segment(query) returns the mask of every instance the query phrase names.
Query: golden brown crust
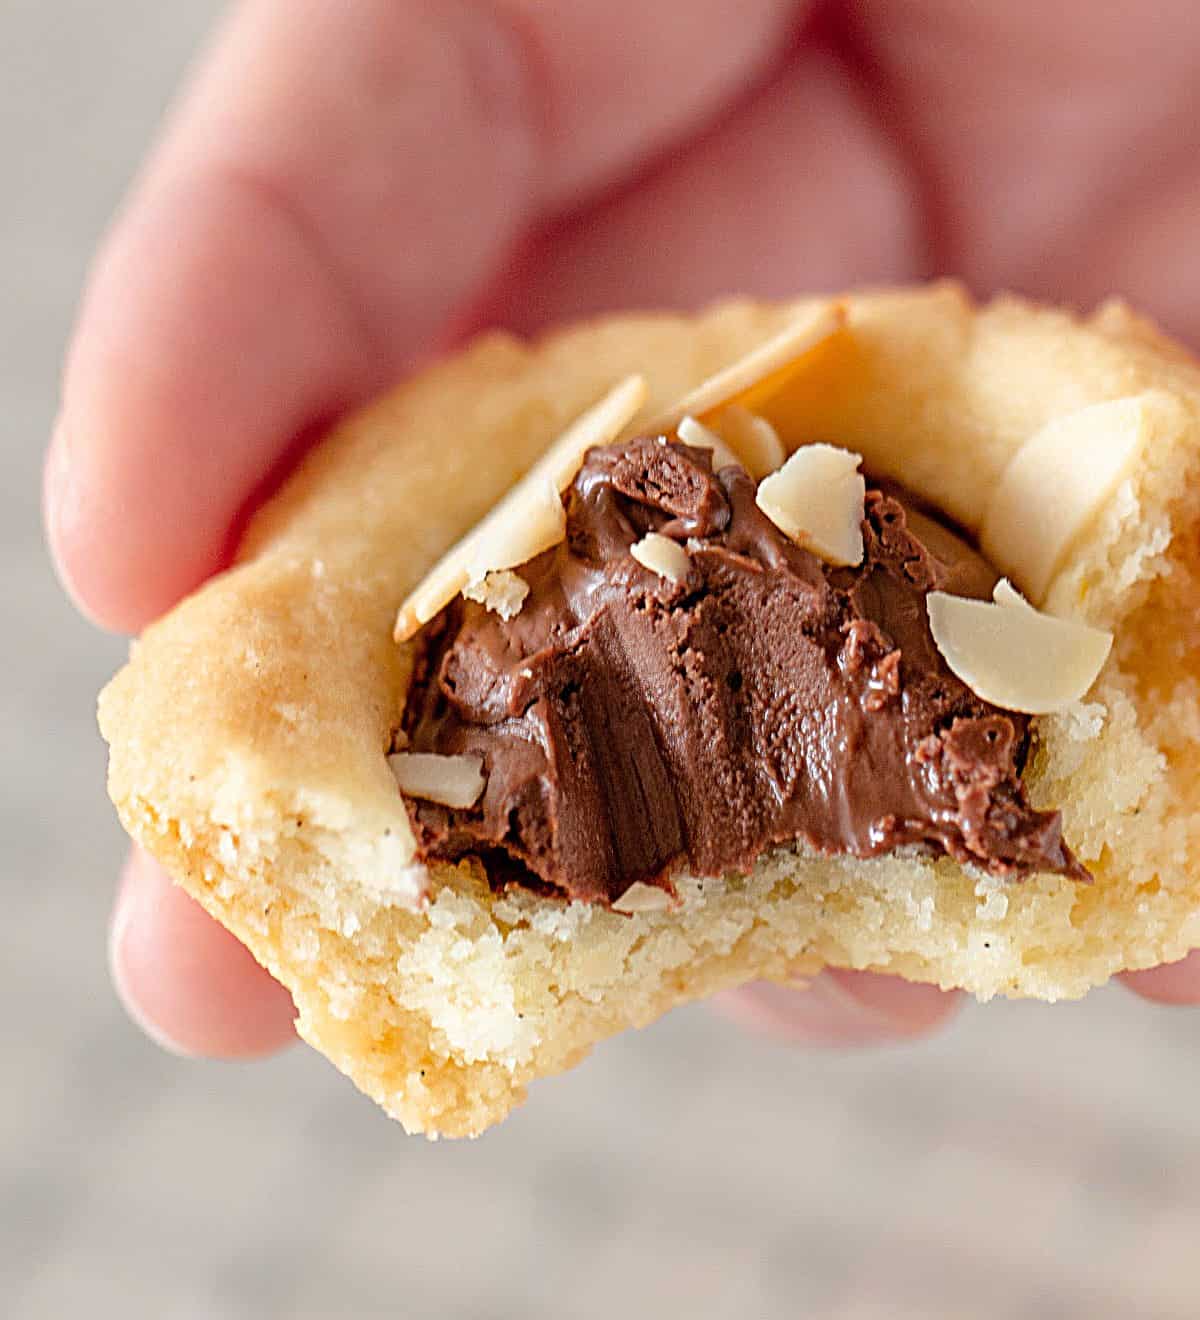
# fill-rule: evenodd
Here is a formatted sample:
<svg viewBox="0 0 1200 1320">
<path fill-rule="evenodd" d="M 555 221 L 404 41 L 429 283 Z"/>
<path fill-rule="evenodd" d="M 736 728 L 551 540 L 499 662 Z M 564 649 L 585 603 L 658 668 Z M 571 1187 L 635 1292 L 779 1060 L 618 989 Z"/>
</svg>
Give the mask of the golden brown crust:
<svg viewBox="0 0 1200 1320">
<path fill-rule="evenodd" d="M 407 681 L 407 652 L 390 641 L 396 607 L 438 555 L 477 519 L 571 419 L 629 371 L 649 377 L 651 414 L 782 326 L 797 308 L 726 304 L 693 319 L 664 315 L 614 317 L 567 329 L 532 347 L 501 335 L 485 337 L 341 426 L 253 523 L 240 563 L 149 629 L 100 700 L 101 727 L 111 746 L 110 791 L 127 828 L 295 994 L 301 1032 L 412 1131 L 477 1134 L 519 1102 L 530 1079 L 569 1067 L 599 1039 L 725 985 L 835 966 L 874 967 L 976 994 L 1078 996 L 1116 971 L 1178 957 L 1200 941 L 1200 832 L 1192 812 L 1200 749 L 1200 373 L 1183 351 L 1117 304 L 1084 321 L 1008 298 L 977 310 L 954 285 L 850 297 L 848 329 L 788 396 L 794 433 L 858 449 L 872 470 L 899 477 L 973 529 L 1014 450 L 1049 419 L 1096 401 L 1152 391 L 1152 441 L 1052 581 L 1047 604 L 1116 633 L 1113 655 L 1085 704 L 1039 722 L 1040 745 L 1028 776 L 1034 803 L 1063 807 L 1067 836 L 1097 877 L 1091 887 L 1049 876 L 1003 886 L 945 861 L 898 855 L 865 863 L 778 851 L 746 879 L 686 883 L 683 911 L 626 916 L 520 896 L 495 899 L 469 867 L 438 869 L 432 905 L 419 914 L 402 905 L 412 839 L 384 756 Z"/>
</svg>

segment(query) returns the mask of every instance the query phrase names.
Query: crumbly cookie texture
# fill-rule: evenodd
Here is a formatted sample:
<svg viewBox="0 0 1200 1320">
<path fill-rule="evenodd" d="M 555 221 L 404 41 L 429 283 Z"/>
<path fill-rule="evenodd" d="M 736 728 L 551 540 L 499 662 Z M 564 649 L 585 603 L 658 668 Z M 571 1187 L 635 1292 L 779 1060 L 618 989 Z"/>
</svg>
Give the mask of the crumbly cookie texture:
<svg viewBox="0 0 1200 1320">
<path fill-rule="evenodd" d="M 1063 809 L 1065 836 L 1096 878 L 1091 886 L 1048 875 L 1013 884 L 913 854 L 856 862 L 779 849 L 743 878 L 679 880 L 680 907 L 625 914 L 514 893 L 496 897 L 473 865 L 433 868 L 428 906 L 410 906 L 423 881 L 387 754 L 408 681 L 411 650 L 391 640 L 397 607 L 440 555 L 487 511 L 560 431 L 624 375 L 645 374 L 649 416 L 817 304 L 724 304 L 693 319 L 667 315 L 620 316 L 577 325 L 536 344 L 488 335 L 339 427 L 254 521 L 238 564 L 147 630 L 100 700 L 100 725 L 111 746 L 109 788 L 126 828 L 294 994 L 301 1033 L 412 1132 L 476 1135 L 520 1102 L 530 1080 L 570 1067 L 606 1035 L 651 1021 L 672 1006 L 752 978 L 784 979 L 831 966 L 870 968 L 974 992 L 976 996 L 1077 997 L 1117 972 L 1179 958 L 1200 941 L 1200 513 L 1200 372 L 1183 351 L 1117 303 L 1084 320 L 1008 298 L 977 309 L 956 285 L 848 297 L 846 324 L 788 388 L 781 434 L 861 452 L 866 470 L 899 479 L 974 531 L 1015 452 L 1050 421 L 1104 400 L 1140 396 L 1146 443 L 1041 592 L 1043 608 L 1115 633 L 1113 652 L 1085 701 L 1038 721 L 1038 745 L 1026 775 L 1034 805 Z"/>
</svg>

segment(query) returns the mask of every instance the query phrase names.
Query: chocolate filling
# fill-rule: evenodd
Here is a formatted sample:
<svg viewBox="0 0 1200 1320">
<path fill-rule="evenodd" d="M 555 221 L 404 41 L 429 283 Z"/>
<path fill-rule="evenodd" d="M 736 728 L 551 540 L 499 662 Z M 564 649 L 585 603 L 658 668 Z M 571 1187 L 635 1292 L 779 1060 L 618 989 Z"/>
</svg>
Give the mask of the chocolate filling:
<svg viewBox="0 0 1200 1320">
<path fill-rule="evenodd" d="M 1030 719 L 983 702 L 949 671 L 930 635 L 923 597 L 933 588 L 986 597 L 997 575 L 964 541 L 893 487 L 868 488 L 863 527 L 866 557 L 856 568 L 832 568 L 792 542 L 756 507 L 754 481 L 737 466 L 714 473 L 708 450 L 645 439 L 591 450 L 566 497 L 567 540 L 519 569 L 531 588 L 519 614 L 509 621 L 458 598 L 423 632 L 403 723 L 412 751 L 480 754 L 487 783 L 480 802 L 465 811 L 416 800 L 407 803 L 422 859 L 481 858 L 495 887 L 514 883 L 591 902 L 612 903 L 637 880 L 671 890 L 669 871 L 678 864 L 697 876 L 748 870 L 765 847 L 801 840 L 822 853 L 870 857 L 913 843 L 1010 878 L 1041 871 L 1088 877 L 1061 838 L 1060 814 L 1030 808 L 1020 778 L 1031 740 Z M 650 530 L 672 538 L 688 549 L 688 578 L 677 585 L 636 563 L 629 548 Z"/>
</svg>

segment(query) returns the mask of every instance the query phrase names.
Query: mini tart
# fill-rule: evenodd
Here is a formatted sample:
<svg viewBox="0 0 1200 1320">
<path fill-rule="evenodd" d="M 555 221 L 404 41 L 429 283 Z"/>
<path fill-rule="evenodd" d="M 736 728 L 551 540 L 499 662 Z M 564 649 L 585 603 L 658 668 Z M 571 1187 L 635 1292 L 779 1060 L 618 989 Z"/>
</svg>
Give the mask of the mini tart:
<svg viewBox="0 0 1200 1320">
<path fill-rule="evenodd" d="M 493 895 L 477 863 L 433 867 L 428 904 L 413 909 L 412 834 L 386 756 L 404 702 L 412 649 L 391 640 L 398 606 L 441 554 L 480 519 L 570 422 L 630 372 L 648 379 L 647 418 L 820 303 L 722 305 L 699 316 L 631 315 L 581 323 L 535 344 L 488 334 L 340 426 L 253 522 L 237 564 L 147 630 L 100 699 L 100 726 L 110 746 L 109 790 L 127 830 L 295 996 L 299 1032 L 412 1132 L 473 1136 L 506 1115 L 535 1078 L 571 1067 L 599 1040 L 677 1005 L 757 977 L 784 980 L 831 966 L 873 969 L 988 996 L 1075 998 L 1119 971 L 1177 959 L 1200 942 L 1200 635 L 1200 371 L 1181 349 L 1117 303 L 1083 320 L 1006 297 L 977 309 L 956 285 L 847 297 L 845 326 L 817 350 L 769 415 L 787 440 L 837 444 L 862 454 L 868 472 L 897 479 L 975 533 L 1016 454 L 1049 423 L 1095 403 L 1138 396 L 1144 439 L 1039 592 L 1021 582 L 1022 546 L 992 556 L 1037 605 L 1116 635 L 1107 665 L 1083 703 L 1037 720 L 1037 747 L 1024 776 L 1034 805 L 1062 809 L 1065 836 L 1096 879 L 1090 885 L 1048 875 L 1013 884 L 909 851 L 863 862 L 784 848 L 763 857 L 750 876 L 677 881 L 681 907 L 627 914 L 515 892 Z M 1087 441 L 1067 456 L 1087 482 Z"/>
</svg>

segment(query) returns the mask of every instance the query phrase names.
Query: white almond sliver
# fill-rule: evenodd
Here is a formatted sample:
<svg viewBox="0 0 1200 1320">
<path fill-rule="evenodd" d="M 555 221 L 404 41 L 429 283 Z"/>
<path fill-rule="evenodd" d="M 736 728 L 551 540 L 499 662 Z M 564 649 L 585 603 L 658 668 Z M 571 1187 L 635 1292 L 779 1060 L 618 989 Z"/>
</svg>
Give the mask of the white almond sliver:
<svg viewBox="0 0 1200 1320">
<path fill-rule="evenodd" d="M 508 506 L 507 517 L 500 519 L 489 518 L 482 524 L 467 553 L 465 566 L 470 583 L 490 575 L 526 563 L 564 539 L 566 530 L 565 510 L 558 489 L 547 479 L 533 485 L 522 487 L 520 500 Z"/>
<path fill-rule="evenodd" d="M 484 579 L 488 573 L 523 563 L 562 540 L 565 534 L 565 513 L 558 493 L 544 476 L 535 483 L 523 481 L 490 512 L 468 537 L 458 543 L 407 599 L 399 612 L 394 633 L 396 641 L 406 641 L 434 616 L 457 594 L 472 583 Z"/>
<path fill-rule="evenodd" d="M 935 643 L 952 672 L 980 698 L 1002 708 L 1036 715 L 1059 711 L 1085 696 L 1100 672 L 1112 647 L 1112 635 L 1084 624 L 1043 614 L 1024 601 L 1004 580 L 995 587 L 993 603 L 931 591 L 926 599 L 929 622 Z"/>
<path fill-rule="evenodd" d="M 387 759 L 402 794 L 459 809 L 471 807 L 478 800 L 485 786 L 481 758 L 473 755 L 446 755 L 401 752 L 389 755 Z"/>
<path fill-rule="evenodd" d="M 990 559 L 1020 582 L 1033 600 L 1041 601 L 1071 545 L 1086 529 L 1133 466 L 1150 430 L 1152 393 L 1090 405 L 1049 422 L 1021 446 L 1004 471 L 984 515 L 980 535 L 981 547 Z"/>
<path fill-rule="evenodd" d="M 588 449 L 615 440 L 644 404 L 648 389 L 642 376 L 629 376 L 571 425 L 517 485 L 491 510 L 479 524 L 444 555 L 403 603 L 397 617 L 393 638 L 399 642 L 407 641 L 470 583 L 484 577 L 487 572 L 512 567 L 533 556 L 514 557 L 516 541 L 541 542 L 538 553 L 556 542 L 545 543 L 547 514 L 553 520 L 546 493 L 549 487 L 556 495 L 566 489 L 575 476 Z M 541 530 L 540 535 L 524 534 L 521 524 L 531 519 Z"/>
<path fill-rule="evenodd" d="M 505 620 L 509 620 L 518 614 L 529 591 L 529 584 L 517 574 L 506 569 L 486 573 L 483 577 L 468 584 L 462 591 L 464 597 L 479 603 Z"/>
<path fill-rule="evenodd" d="M 713 470 L 717 471 L 728 466 L 741 466 L 741 460 L 725 443 L 719 435 L 690 415 L 681 419 L 676 430 L 677 438 L 685 444 L 698 448 L 707 448 L 713 452 Z"/>
<path fill-rule="evenodd" d="M 647 431 L 670 433 L 686 415 L 705 418 L 771 376 L 811 352 L 844 327 L 846 320 L 845 306 L 841 303 L 830 302 L 821 305 L 745 356 L 708 379 L 673 406 L 647 424 Z"/>
<path fill-rule="evenodd" d="M 854 566 L 862 561 L 864 550 L 861 526 L 864 512 L 865 480 L 857 469 L 862 460 L 858 454 L 828 444 L 813 444 L 798 449 L 777 472 L 763 480 L 757 489 L 756 504 L 789 538 L 836 566 Z"/>
<path fill-rule="evenodd" d="M 685 581 L 689 570 L 689 561 L 686 551 L 675 541 L 658 533 L 650 532 L 630 548 L 630 552 L 633 558 L 644 567 L 677 585 Z"/>
<path fill-rule="evenodd" d="M 1014 607 L 1036 613 L 1035 607 L 1018 592 L 1007 579 L 1002 578 L 995 585 L 993 589 L 993 600 L 995 604 L 1004 607 Z"/>
<path fill-rule="evenodd" d="M 596 404 L 584 413 L 564 432 L 528 476 L 545 473 L 560 493 L 566 490 L 577 474 L 589 449 L 615 441 L 645 403 L 648 393 L 646 379 L 640 375 L 631 375 L 623 380 Z"/>
<path fill-rule="evenodd" d="M 733 404 L 722 410 L 719 420 L 720 433 L 738 457 L 743 467 L 758 481 L 779 469 L 787 459 L 786 451 L 774 426 L 765 418 L 753 413 L 739 405 Z"/>
<path fill-rule="evenodd" d="M 640 882 L 635 882 L 612 905 L 613 910 L 626 914 L 631 914 L 666 910 L 672 906 L 672 898 L 666 890 Z"/>
</svg>

